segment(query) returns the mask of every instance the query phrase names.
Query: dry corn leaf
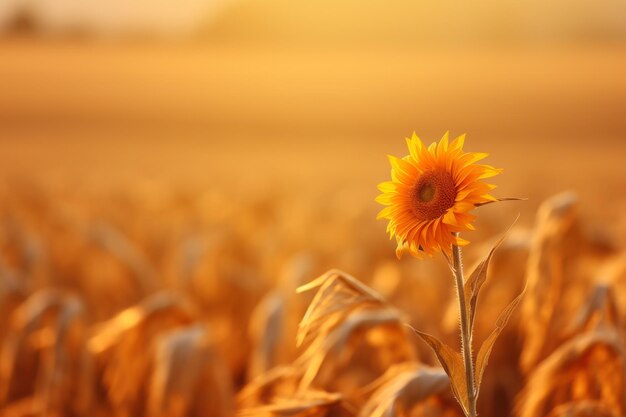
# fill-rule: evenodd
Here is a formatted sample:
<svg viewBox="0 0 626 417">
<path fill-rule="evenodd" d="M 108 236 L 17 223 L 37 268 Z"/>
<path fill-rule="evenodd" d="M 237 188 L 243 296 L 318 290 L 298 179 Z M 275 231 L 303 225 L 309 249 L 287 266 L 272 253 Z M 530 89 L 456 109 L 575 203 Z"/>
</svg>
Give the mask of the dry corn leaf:
<svg viewBox="0 0 626 417">
<path fill-rule="evenodd" d="M 414 359 L 414 348 L 410 343 L 402 315 L 388 304 L 375 292 L 352 277 L 340 271 L 332 270 L 310 283 L 299 289 L 303 291 L 319 287 L 311 303 L 300 324 L 299 332 L 300 340 L 308 343 L 306 349 L 293 364 L 303 370 L 298 390 L 302 392 L 307 391 L 315 380 L 325 390 L 347 392 L 373 380 L 383 373 L 387 368 L 395 363 Z M 348 363 L 351 367 L 350 371 L 346 368 Z M 341 373 L 342 368 L 349 372 Z M 350 373 L 358 375 L 351 378 Z"/>
<path fill-rule="evenodd" d="M 309 283 L 298 288 L 296 292 L 301 293 L 315 288 L 319 288 L 300 323 L 297 335 L 297 345 L 301 345 L 307 340 L 307 336 L 314 332 L 319 332 L 320 328 L 328 328 L 336 325 L 355 308 L 362 308 L 368 306 L 388 306 L 387 302 L 379 295 L 350 275 L 340 270 L 330 270 Z"/>
<path fill-rule="evenodd" d="M 526 383 L 526 387 L 518 402 L 518 416 L 523 417 L 542 417 L 556 406 L 570 401 L 595 400 L 615 411 L 616 415 L 623 415 L 626 400 L 623 338 L 617 330 L 604 326 L 589 332 L 581 334 L 561 346 L 537 366 Z"/>
<path fill-rule="evenodd" d="M 86 397 L 84 382 L 80 369 L 81 361 L 84 357 L 84 333 L 83 328 L 84 304 L 75 296 L 52 289 L 46 289 L 35 293 L 17 308 L 12 315 L 10 331 L 4 341 L 0 361 L 0 405 L 33 395 L 37 400 L 34 404 L 41 412 L 52 415 L 84 411 Z"/>
<path fill-rule="evenodd" d="M 281 398 L 295 397 L 298 384 L 302 376 L 303 370 L 292 366 L 278 366 L 258 376 L 246 384 L 237 395 L 236 401 L 238 410 L 249 409 L 255 408 L 264 405 L 270 404 Z"/>
<path fill-rule="evenodd" d="M 592 410 L 602 409 L 615 415 L 621 415 L 626 408 L 626 374 L 625 354 L 623 343 L 623 333 L 612 288 L 604 283 L 596 286 L 589 300 L 583 305 L 566 333 L 570 340 L 564 343 L 533 372 L 522 397 L 525 401 L 522 416 L 539 415 L 549 408 L 549 404 L 558 404 L 564 400 L 578 400 L 567 405 L 556 407 L 551 415 L 595 415 Z"/>
<path fill-rule="evenodd" d="M 255 408 L 239 410 L 236 415 L 239 417 L 291 417 L 325 416 L 328 410 L 338 405 L 342 398 L 340 394 L 317 391 L 308 391 L 295 397 L 278 399 L 276 403 Z"/>
<path fill-rule="evenodd" d="M 280 346 L 284 329 L 285 311 L 285 301 L 279 292 L 271 292 L 261 301 L 253 311 L 249 327 L 250 338 L 254 343 L 254 349 L 249 360 L 248 375 L 250 379 L 266 372 L 270 369 L 277 365 L 277 356 L 280 351 Z"/>
<path fill-rule="evenodd" d="M 198 324 L 171 331 L 160 337 L 156 344 L 151 380 L 148 395 L 148 416 L 159 417 L 209 416 L 220 417 L 227 417 L 232 415 L 234 411 L 232 388 L 223 362 L 217 355 L 213 347 L 206 327 Z M 210 391 L 210 395 L 203 394 Z"/>
<path fill-rule="evenodd" d="M 140 290 L 144 293 L 154 288 L 156 273 L 153 267 L 147 259 L 142 255 L 141 251 L 120 232 L 108 224 L 102 223 L 98 223 L 90 229 L 90 236 L 94 242 L 101 246 L 112 254 L 132 271 Z"/>
<path fill-rule="evenodd" d="M 618 309 L 613 289 L 609 284 L 599 284 L 594 287 L 590 296 L 573 320 L 568 329 L 564 332 L 565 338 L 569 338 L 586 331 L 590 331 L 599 326 L 610 326 L 618 329 L 622 328 L 622 321 Z"/>
<path fill-rule="evenodd" d="M 137 415 L 143 413 L 146 406 L 146 395 L 148 388 L 143 381 L 149 381 L 152 356 L 155 350 L 155 342 L 159 336 L 173 329 L 186 326 L 194 321 L 194 312 L 184 299 L 167 292 L 153 294 L 141 303 L 125 310 L 97 328 L 89 341 L 89 348 L 95 358 L 97 366 L 97 382 L 106 396 L 99 400 L 105 404 L 109 403 L 123 414 Z"/>
<path fill-rule="evenodd" d="M 161 292 L 152 295 L 144 300 L 139 304 L 124 310 L 108 321 L 99 325 L 94 329 L 94 333 L 89 341 L 89 349 L 97 355 L 108 350 L 116 345 L 121 337 L 127 332 L 145 323 L 145 321 L 160 314 L 175 316 L 183 322 L 190 321 L 193 314 L 189 306 L 183 298 L 174 294 L 165 292 Z"/>
<path fill-rule="evenodd" d="M 447 374 L 440 369 L 427 367 L 413 362 L 394 365 L 384 375 L 364 390 L 364 394 L 368 394 L 370 398 L 360 410 L 359 417 L 392 417 L 400 415 L 410 415 L 411 410 L 420 403 L 434 396 L 439 395 L 448 390 L 449 380 Z"/>
<path fill-rule="evenodd" d="M 579 401 L 581 402 L 568 403 L 555 408 L 547 417 L 619 417 L 619 414 L 616 414 L 614 410 L 601 403 L 590 401 Z"/>
<path fill-rule="evenodd" d="M 299 391 L 307 390 L 318 376 L 323 364 L 333 360 L 335 369 L 348 360 L 356 350 L 352 340 L 358 334 L 380 326 L 393 326 L 399 333 L 387 333 L 385 337 L 389 341 L 394 341 L 396 345 L 407 345 L 406 350 L 410 350 L 404 332 L 404 324 L 396 311 L 385 309 L 375 309 L 356 312 L 349 316 L 341 323 L 328 332 L 319 333 L 315 339 L 298 359 L 294 365 L 304 367 L 305 370 L 299 385 Z M 369 361 L 375 361 L 375 357 L 371 357 Z M 403 356 L 399 359 L 411 359 Z M 375 365 L 369 362 L 368 366 Z"/>
<path fill-rule="evenodd" d="M 284 398 L 295 395 L 298 383 L 302 375 L 303 371 L 292 366 L 278 366 L 256 377 L 243 387 L 236 397 L 237 409 L 249 409 L 257 407 L 261 405 L 273 403 L 276 398 Z"/>
</svg>

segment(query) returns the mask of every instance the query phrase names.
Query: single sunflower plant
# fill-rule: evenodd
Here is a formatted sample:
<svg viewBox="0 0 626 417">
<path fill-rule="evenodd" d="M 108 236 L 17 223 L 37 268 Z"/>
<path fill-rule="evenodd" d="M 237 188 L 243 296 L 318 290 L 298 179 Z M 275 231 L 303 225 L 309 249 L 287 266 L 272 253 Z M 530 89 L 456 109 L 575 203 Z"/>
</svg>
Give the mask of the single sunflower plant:
<svg viewBox="0 0 626 417">
<path fill-rule="evenodd" d="M 491 193 L 495 186 L 484 181 L 499 174 L 502 170 L 479 162 L 486 158 L 489 154 L 464 151 L 465 135 L 461 135 L 450 141 L 448 132 L 439 141 L 426 146 L 414 132 L 412 138 L 406 138 L 409 154 L 403 157 L 388 156 L 391 166 L 391 180 L 379 184 L 378 188 L 382 193 L 375 200 L 385 206 L 378 215 L 378 219 L 388 219 L 387 231 L 391 239 L 396 238 L 396 254 L 399 259 L 405 251 L 419 260 L 440 253 L 444 256 L 453 274 L 459 306 L 460 336 L 461 341 L 460 352 L 447 345 L 434 336 L 415 330 L 434 352 L 450 379 L 452 391 L 466 416 L 473 417 L 477 415 L 476 404 L 484 371 L 494 344 L 522 297 L 524 290 L 504 309 L 497 321 L 494 329 L 481 345 L 475 357 L 472 350 L 475 316 L 479 291 L 487 278 L 487 269 L 495 250 L 503 239 L 499 240 L 486 256 L 466 279 L 463 269 L 461 248 L 470 242 L 461 237 L 461 233 L 475 230 L 473 223 L 476 217 L 472 212 L 479 206 L 503 200 L 519 200 L 514 198 L 497 199 Z"/>
</svg>

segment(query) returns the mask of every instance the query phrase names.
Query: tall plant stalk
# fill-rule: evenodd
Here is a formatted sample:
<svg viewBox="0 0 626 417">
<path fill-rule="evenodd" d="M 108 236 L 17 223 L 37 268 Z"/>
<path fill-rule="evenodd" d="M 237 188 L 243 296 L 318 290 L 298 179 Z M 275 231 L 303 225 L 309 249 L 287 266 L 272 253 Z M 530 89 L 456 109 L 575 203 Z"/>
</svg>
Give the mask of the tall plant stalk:
<svg viewBox="0 0 626 417">
<path fill-rule="evenodd" d="M 461 351 L 463 356 L 468 397 L 468 417 L 476 417 L 476 392 L 472 354 L 471 333 L 470 323 L 468 315 L 468 311 L 464 294 L 464 277 L 462 261 L 462 254 L 461 247 L 452 244 L 452 251 L 455 281 L 457 292 L 457 296 L 459 303 L 459 310 L 461 325 Z"/>
</svg>

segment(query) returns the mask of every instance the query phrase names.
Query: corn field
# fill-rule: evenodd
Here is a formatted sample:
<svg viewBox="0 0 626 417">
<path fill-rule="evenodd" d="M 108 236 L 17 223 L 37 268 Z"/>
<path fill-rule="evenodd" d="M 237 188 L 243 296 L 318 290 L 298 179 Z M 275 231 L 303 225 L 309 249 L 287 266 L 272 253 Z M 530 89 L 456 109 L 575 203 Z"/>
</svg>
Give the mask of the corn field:
<svg viewBox="0 0 626 417">
<path fill-rule="evenodd" d="M 626 417 L 626 34 L 624 1 L 490 2 L 478 5 L 404 0 L 393 2 L 258 0 L 124 1 L 0 0 L 0 417 L 465 417 L 457 388 L 432 345 L 449 346 L 456 355 L 467 342 L 460 313 L 470 310 L 470 349 L 487 346 L 488 353 L 463 362 L 464 370 L 478 370 L 466 387 L 478 381 L 478 417 Z M 490 153 L 486 163 L 504 171 L 493 178 L 495 204 L 470 203 L 477 230 L 462 234 L 471 243 L 462 250 L 467 281 L 476 284 L 468 310 L 461 308 L 449 257 L 397 259 L 383 223 L 378 220 L 377 184 L 390 178 L 388 155 L 407 156 L 404 138 L 414 131 L 428 144 L 449 129 L 452 138 L 467 132 L 466 151 Z"/>
<path fill-rule="evenodd" d="M 225 194 L 152 187 L 89 193 L 23 183 L 2 188 L 0 287 L 0 407 L 3 416 L 387 416 L 461 416 L 445 372 L 412 328 L 441 335 L 451 347 L 458 345 L 458 329 L 451 277 L 443 261 L 392 260 L 392 250 L 381 240 L 368 204 L 362 210 L 335 196 L 324 206 L 309 207 L 280 192 L 231 200 Z M 476 322 L 476 338 L 483 341 L 495 327 L 499 312 L 526 285 L 526 295 L 495 345 L 482 386 L 478 409 L 482 416 L 623 416 L 626 412 L 624 345 L 626 258 L 622 239 L 608 229 L 586 228 L 576 193 L 561 193 L 542 202 L 530 227 L 515 225 L 493 255 Z M 467 264 L 477 261 L 499 237 L 485 222 L 484 244 L 471 244 Z M 316 241 L 309 231 L 317 227 L 337 233 L 335 241 Z M 324 268 L 332 264 L 346 266 L 350 271 Z"/>
</svg>

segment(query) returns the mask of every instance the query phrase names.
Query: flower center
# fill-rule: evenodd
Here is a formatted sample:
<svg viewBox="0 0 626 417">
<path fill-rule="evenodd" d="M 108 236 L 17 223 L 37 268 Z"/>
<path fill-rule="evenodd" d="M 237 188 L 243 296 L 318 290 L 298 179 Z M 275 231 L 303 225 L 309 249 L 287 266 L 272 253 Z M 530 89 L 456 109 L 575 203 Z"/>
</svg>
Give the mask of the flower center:
<svg viewBox="0 0 626 417">
<path fill-rule="evenodd" d="M 436 189 L 435 188 L 432 184 L 424 184 L 419 190 L 419 200 L 424 203 L 426 203 L 432 200 L 435 194 Z"/>
<path fill-rule="evenodd" d="M 411 207 L 413 214 L 421 220 L 431 220 L 443 216 L 448 209 L 454 205 L 457 193 L 455 183 L 450 173 L 442 170 L 427 172 L 421 175 L 414 186 L 411 200 L 412 204 Z"/>
</svg>

